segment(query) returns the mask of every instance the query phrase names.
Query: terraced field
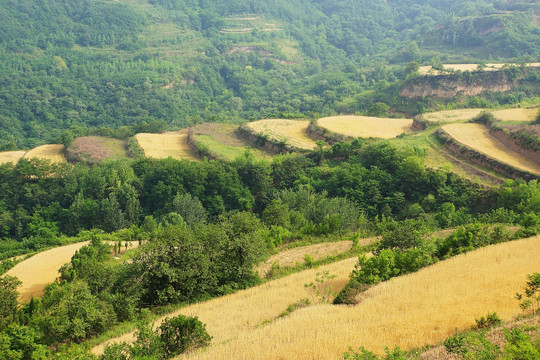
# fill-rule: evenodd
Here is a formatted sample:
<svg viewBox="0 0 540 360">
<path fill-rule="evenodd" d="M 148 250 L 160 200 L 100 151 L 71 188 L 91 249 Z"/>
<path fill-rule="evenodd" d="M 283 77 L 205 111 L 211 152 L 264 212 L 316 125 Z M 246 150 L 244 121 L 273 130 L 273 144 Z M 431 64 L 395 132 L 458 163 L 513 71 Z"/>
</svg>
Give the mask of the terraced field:
<svg viewBox="0 0 540 360">
<path fill-rule="evenodd" d="M 23 151 L 14 151 L 0 152 L 0 164 L 3 164 L 11 162 L 15 164 L 26 154 L 26 151 L 22 150 Z"/>
<path fill-rule="evenodd" d="M 360 116 L 336 116 L 319 119 L 317 124 L 321 127 L 338 134 L 353 137 L 362 137 L 366 138 L 370 137 L 387 139 L 394 138 L 403 133 L 412 133 L 412 119 L 403 119 L 383 118 Z"/>
<path fill-rule="evenodd" d="M 540 165 L 507 148 L 499 141 L 489 134 L 489 130 L 482 124 L 466 123 L 468 124 L 451 124 L 443 127 L 444 130 L 457 141 L 492 158 L 520 169 L 536 174 L 540 174 Z"/>
<path fill-rule="evenodd" d="M 263 120 L 247 123 L 247 126 L 251 129 L 253 133 L 257 134 L 261 133 L 276 141 L 284 141 L 288 144 L 297 148 L 309 150 L 313 149 L 316 145 L 315 141 L 308 136 L 307 131 L 309 120 L 296 120 L 274 119 L 266 119 L 268 120 Z"/>
<path fill-rule="evenodd" d="M 66 151 L 66 156 L 70 162 L 85 161 L 91 163 L 98 162 L 107 159 L 116 159 L 127 158 L 127 153 L 124 141 L 118 139 L 96 136 L 89 136 L 87 137 L 82 137 L 75 139 L 72 145 Z"/>
<path fill-rule="evenodd" d="M 446 70 L 463 71 L 461 72 L 468 71 L 474 71 L 478 69 L 478 64 L 444 64 L 442 68 Z M 419 69 L 419 73 L 423 75 L 429 74 L 436 75 L 446 72 L 433 69 L 432 66 L 421 66 Z M 507 64 L 495 63 L 488 63 L 484 69 L 486 71 L 492 71 L 497 70 L 501 68 Z M 540 67 L 540 63 L 528 63 L 527 66 L 536 67 Z"/>
<path fill-rule="evenodd" d="M 235 131 L 239 126 L 231 124 L 209 123 L 205 123 L 193 128 L 193 141 L 208 148 L 212 155 L 227 161 L 231 161 L 238 157 L 244 155 L 247 149 L 256 159 L 271 159 L 271 155 L 258 149 L 252 147 L 245 141 L 240 139 L 235 135 Z"/>
<path fill-rule="evenodd" d="M 77 243 L 59 247 L 41 252 L 19 263 L 5 273 L 8 275 L 15 276 L 22 282 L 22 286 L 18 288 L 19 294 L 19 303 L 27 303 L 33 297 L 38 297 L 43 295 L 44 288 L 55 281 L 59 275 L 58 271 L 62 265 L 70 261 L 72 256 L 81 248 L 89 243 L 88 241 Z M 133 249 L 139 247 L 139 242 L 132 242 L 128 249 Z"/>
<path fill-rule="evenodd" d="M 47 160 L 58 163 L 67 161 L 64 155 L 64 145 L 56 144 L 50 144 L 48 145 L 43 145 L 35 148 L 27 152 L 24 156 L 24 158 L 37 158 Z"/>
<path fill-rule="evenodd" d="M 42 295 L 44 287 L 55 281 L 59 274 L 58 273 L 59 268 L 70 260 L 77 250 L 89 243 L 88 241 L 55 248 L 39 253 L 19 263 L 9 270 L 6 274 L 12 276 L 16 276 L 22 282 L 22 286 L 18 288 L 19 294 L 19 302 L 26 303 L 33 297 L 38 297 Z"/>
<path fill-rule="evenodd" d="M 212 344 L 220 344 L 225 343 L 244 333 L 254 331 L 265 321 L 274 319 L 286 309 L 289 305 L 301 299 L 311 297 L 304 284 L 314 281 L 318 272 L 328 271 L 332 274 L 338 275 L 336 279 L 332 280 L 331 285 L 337 292 L 345 285 L 354 266 L 357 261 L 357 257 L 293 274 L 286 277 L 268 282 L 256 287 L 205 302 L 192 305 L 181 309 L 164 317 L 170 317 L 180 315 L 196 316 L 207 325 L 207 330 L 213 337 Z M 93 354 L 102 354 L 105 344 L 124 341 L 129 342 L 134 341 L 134 331 L 120 337 L 112 339 L 92 349 Z M 159 326 L 163 318 L 156 322 L 154 326 Z M 219 356 L 212 359 L 220 359 Z"/>
<path fill-rule="evenodd" d="M 183 159 L 194 160 L 198 160 L 189 147 L 187 143 L 187 133 L 175 132 L 166 132 L 168 133 L 154 134 L 144 133 L 136 134 L 135 138 L 147 157 L 151 157 L 159 159 L 170 157 L 181 160 Z"/>
<path fill-rule="evenodd" d="M 535 120 L 539 112 L 539 108 L 528 108 L 530 109 L 522 108 L 516 108 L 514 109 L 507 109 L 494 111 L 493 114 L 496 119 L 502 121 L 530 122 Z"/>
<path fill-rule="evenodd" d="M 362 346 L 379 353 L 383 352 L 385 346 L 392 347 L 396 345 L 406 349 L 423 346 L 427 343 L 435 344 L 453 334 L 455 329 L 464 330 L 475 324 L 475 319 L 495 311 L 504 321 L 521 312 L 514 294 L 522 290 L 527 274 L 538 270 L 540 237 L 527 239 L 496 245 L 452 258 L 406 276 L 399 277 L 373 287 L 361 295 L 362 301 L 358 306 L 335 306 L 323 304 L 308 307 L 295 311 L 289 316 L 263 326 L 253 327 L 250 319 L 281 298 L 277 288 L 259 288 L 260 303 L 253 308 L 249 305 L 251 298 L 245 293 L 246 300 L 237 304 L 231 298 L 221 303 L 216 299 L 214 312 L 206 314 L 207 303 L 185 309 L 182 313 L 199 316 L 207 325 L 209 333 L 215 336 L 210 348 L 181 358 L 200 359 L 337 359 L 351 346 L 355 348 Z M 290 280 L 291 290 L 298 300 L 302 295 L 299 291 L 306 279 L 293 279 L 288 277 L 280 280 Z M 233 318 L 235 314 L 243 319 Z M 272 282 L 264 285 L 271 286 Z"/>
<path fill-rule="evenodd" d="M 484 109 L 477 108 L 475 109 L 466 109 L 448 110 L 422 114 L 422 118 L 430 122 L 436 123 L 439 122 L 452 122 L 468 120 L 472 119 L 481 113 Z"/>
</svg>

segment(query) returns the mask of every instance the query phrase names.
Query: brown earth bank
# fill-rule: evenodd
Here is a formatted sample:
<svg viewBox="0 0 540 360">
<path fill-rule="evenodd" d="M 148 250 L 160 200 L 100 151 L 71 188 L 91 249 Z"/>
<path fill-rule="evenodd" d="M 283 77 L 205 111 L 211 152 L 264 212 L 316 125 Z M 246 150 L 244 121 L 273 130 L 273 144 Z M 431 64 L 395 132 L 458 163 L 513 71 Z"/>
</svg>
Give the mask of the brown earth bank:
<svg viewBox="0 0 540 360">
<path fill-rule="evenodd" d="M 446 74 L 448 75 L 427 75 L 415 77 L 409 80 L 400 90 L 399 95 L 408 98 L 430 97 L 443 98 L 450 98 L 458 96 L 470 96 L 477 95 L 484 92 L 504 92 L 512 90 L 518 85 L 523 74 L 517 77 L 511 73 L 504 70 L 499 71 L 480 71 Z M 535 70 L 539 68 L 532 67 L 527 69 Z"/>
<path fill-rule="evenodd" d="M 540 152 L 524 148 L 516 137 L 512 136 L 512 130 L 515 131 L 525 127 L 515 126 L 510 127 L 504 127 L 504 129 L 497 129 L 490 126 L 490 134 L 510 149 L 539 164 L 540 164 Z M 504 130 L 507 129 L 507 131 Z"/>
</svg>

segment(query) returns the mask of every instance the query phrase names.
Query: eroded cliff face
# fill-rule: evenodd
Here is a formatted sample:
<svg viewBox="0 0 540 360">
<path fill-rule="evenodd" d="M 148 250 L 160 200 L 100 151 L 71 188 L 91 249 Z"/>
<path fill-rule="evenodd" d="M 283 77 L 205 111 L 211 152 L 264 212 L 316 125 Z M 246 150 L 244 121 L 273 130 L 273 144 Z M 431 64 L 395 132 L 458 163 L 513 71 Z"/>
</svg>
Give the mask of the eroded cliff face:
<svg viewBox="0 0 540 360">
<path fill-rule="evenodd" d="M 503 92 L 511 90 L 517 86 L 519 77 L 515 76 L 509 76 L 506 72 L 500 71 L 494 71 L 490 72 L 467 72 L 443 75 L 427 76 L 422 76 L 410 79 L 401 89 L 399 93 L 401 97 L 412 98 L 426 97 L 449 98 L 460 96 L 470 96 L 479 94 L 485 92 Z"/>
<path fill-rule="evenodd" d="M 472 84 L 468 85 L 452 82 L 449 82 L 435 86 L 431 84 L 408 84 L 400 90 L 400 96 L 410 98 L 427 97 L 450 98 L 457 96 L 471 96 L 486 92 L 503 92 L 511 90 L 514 88 L 513 83 L 489 84 Z"/>
</svg>

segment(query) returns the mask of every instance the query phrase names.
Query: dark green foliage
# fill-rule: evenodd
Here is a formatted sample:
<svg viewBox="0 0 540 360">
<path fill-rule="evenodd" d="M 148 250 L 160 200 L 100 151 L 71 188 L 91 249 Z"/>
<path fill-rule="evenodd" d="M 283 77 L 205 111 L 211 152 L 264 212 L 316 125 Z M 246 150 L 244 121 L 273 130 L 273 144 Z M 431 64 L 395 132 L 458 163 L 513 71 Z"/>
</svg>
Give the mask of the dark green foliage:
<svg viewBox="0 0 540 360">
<path fill-rule="evenodd" d="M 411 358 L 407 352 L 402 350 L 398 346 L 392 351 L 385 347 L 385 356 L 380 356 L 362 347 L 357 351 L 351 348 L 350 347 L 349 352 L 343 354 L 343 359 L 346 360 L 410 360 Z"/>
<path fill-rule="evenodd" d="M 165 357 L 168 358 L 209 345 L 212 338 L 207 332 L 204 324 L 195 317 L 188 317 L 181 315 L 173 318 L 167 318 L 163 321 L 158 330 L 161 342 L 163 346 Z"/>
<path fill-rule="evenodd" d="M 532 337 L 519 328 L 513 328 L 515 329 L 505 331 L 505 337 L 507 342 L 504 348 L 503 357 L 504 360 L 516 359 L 523 360 L 532 360 L 540 358 L 540 338 L 532 339 Z"/>
<path fill-rule="evenodd" d="M 4 276 L 0 278 L 0 332 L 2 331 L 14 321 L 16 317 L 18 305 L 18 296 L 17 287 L 22 284 L 16 277 L 10 276 Z"/>
<path fill-rule="evenodd" d="M 503 322 L 495 312 L 493 313 L 488 313 L 486 317 L 482 317 L 478 319 L 475 319 L 476 323 L 476 328 L 480 329 L 493 327 L 499 325 Z"/>
<path fill-rule="evenodd" d="M 450 352 L 461 355 L 463 359 L 472 360 L 494 360 L 499 358 L 501 352 L 500 349 L 486 338 L 486 331 L 481 332 L 471 332 L 459 333 L 454 336 L 447 339 L 444 343 L 445 348 Z"/>
<path fill-rule="evenodd" d="M 357 304 L 356 296 L 360 293 L 369 289 L 370 285 L 362 283 L 355 278 L 351 278 L 351 279 L 338 295 L 334 299 L 333 304 L 353 305 Z"/>
<path fill-rule="evenodd" d="M 523 294 L 519 293 L 516 294 L 516 298 L 520 301 L 520 306 L 524 312 L 530 311 L 534 314 L 540 311 L 540 273 L 533 273 L 528 275 L 527 276 L 527 280 L 525 290 Z"/>
</svg>

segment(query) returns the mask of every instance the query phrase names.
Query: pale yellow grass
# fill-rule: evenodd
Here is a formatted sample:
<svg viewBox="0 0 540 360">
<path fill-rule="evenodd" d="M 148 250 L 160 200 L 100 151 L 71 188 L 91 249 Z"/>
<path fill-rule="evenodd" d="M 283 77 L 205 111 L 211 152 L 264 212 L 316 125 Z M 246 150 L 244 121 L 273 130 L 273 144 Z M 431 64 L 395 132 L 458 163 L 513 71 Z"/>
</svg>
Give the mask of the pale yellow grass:
<svg viewBox="0 0 540 360">
<path fill-rule="evenodd" d="M 354 266 L 357 261 L 357 257 L 293 274 L 286 277 L 268 282 L 256 287 L 202 303 L 192 305 L 169 314 L 164 317 L 172 317 L 181 314 L 189 316 L 197 316 L 207 327 L 208 332 L 213 336 L 213 344 L 220 344 L 233 341 L 243 334 L 255 331 L 263 321 L 274 319 L 291 304 L 311 295 L 303 284 L 314 281 L 317 272 L 327 271 L 338 276 L 331 283 L 337 292 L 345 285 Z M 92 349 L 92 354 L 103 354 L 104 346 L 112 342 L 133 342 L 135 333 L 131 332 L 120 337 L 112 339 L 103 344 L 97 346 Z M 153 325 L 158 326 L 163 318 Z M 264 351 L 271 351 L 272 346 Z M 219 359 L 219 356 L 212 359 Z M 247 343 L 243 345 L 248 347 Z"/>
<path fill-rule="evenodd" d="M 50 144 L 48 145 L 43 145 L 33 149 L 27 152 L 24 156 L 24 158 L 37 158 L 45 160 L 49 160 L 49 161 L 58 163 L 62 162 L 66 162 L 66 159 L 64 155 L 64 145 L 58 144 Z"/>
<path fill-rule="evenodd" d="M 15 276 L 22 282 L 22 286 L 18 288 L 19 294 L 19 302 L 24 303 L 29 301 L 31 297 L 38 297 L 43 295 L 43 289 L 48 285 L 55 281 L 58 276 L 58 271 L 61 266 L 69 261 L 76 251 L 89 242 L 81 242 L 48 250 L 37 254 L 19 263 L 5 273 L 6 275 Z"/>
<path fill-rule="evenodd" d="M 526 109 L 522 108 L 516 108 L 514 109 L 509 109 L 494 111 L 493 114 L 496 119 L 502 121 L 511 121 L 530 122 L 535 120 L 539 112 L 539 108 Z"/>
<path fill-rule="evenodd" d="M 402 133 L 412 133 L 412 119 L 402 119 L 382 118 L 362 116 L 336 116 L 334 117 L 329 117 L 318 120 L 318 125 L 331 131 L 340 134 L 352 137 L 371 137 L 387 139 L 394 138 Z"/>
<path fill-rule="evenodd" d="M 18 289 L 19 293 L 19 302 L 26 303 L 33 297 L 39 297 L 43 295 L 44 288 L 55 281 L 59 275 L 58 271 L 62 265 L 70 261 L 75 252 L 90 242 L 88 241 L 55 248 L 41 252 L 19 263 L 5 273 L 6 275 L 15 276 L 23 283 Z M 130 249 L 138 247 L 138 242 L 134 242 L 130 244 Z"/>
<path fill-rule="evenodd" d="M 478 64 L 444 64 L 442 68 L 446 70 L 463 71 L 474 71 L 478 69 Z M 432 66 L 421 66 L 419 69 L 419 73 L 423 75 L 430 74 L 436 75 L 439 74 L 444 73 L 444 71 L 439 71 L 432 68 Z M 492 71 L 497 70 L 501 68 L 507 64 L 495 63 L 488 63 L 484 69 L 486 71 Z M 536 67 L 540 67 L 540 63 L 529 63 L 525 66 Z M 512 64 L 517 65 L 518 64 Z"/>
<path fill-rule="evenodd" d="M 464 330 L 475 324 L 475 319 L 485 315 L 489 312 L 496 312 L 504 321 L 521 312 L 514 294 L 522 290 L 528 273 L 540 271 L 540 237 L 535 237 L 485 248 L 444 261 L 409 275 L 396 278 L 372 288 L 365 293 L 362 302 L 355 307 L 347 306 L 317 305 L 299 310 L 284 318 L 270 324 L 247 331 L 240 332 L 235 337 L 219 336 L 208 349 L 191 354 L 183 358 L 196 359 L 285 359 L 290 360 L 339 359 L 349 346 L 356 348 L 360 346 L 382 353 L 385 346 L 409 349 L 439 342 L 454 333 L 455 329 Z M 213 323 L 221 321 L 223 328 L 228 320 L 228 305 L 222 309 L 222 313 L 216 312 L 211 315 L 220 319 L 204 319 Z M 268 302 L 263 295 L 257 311 L 263 311 Z M 268 298 L 275 293 L 269 288 Z M 245 312 L 254 311 L 246 307 Z M 215 330 L 212 325 L 208 332 Z"/>
<path fill-rule="evenodd" d="M 268 119 L 248 123 L 247 126 L 251 128 L 255 134 L 261 133 L 267 135 L 272 139 L 279 141 L 284 141 L 288 144 L 301 149 L 313 149 L 316 145 L 315 141 L 308 136 L 307 131 L 309 120 L 296 120 L 274 119 Z"/>
<path fill-rule="evenodd" d="M 505 146 L 499 141 L 489 134 L 489 130 L 482 124 L 468 123 L 464 124 L 451 124 L 443 127 L 444 130 L 457 141 L 486 155 L 492 158 L 520 169 L 536 174 L 540 174 L 540 166 L 534 162 L 511 150 Z"/>
<path fill-rule="evenodd" d="M 3 164 L 11 162 L 15 164 L 26 154 L 26 151 L 10 151 L 6 152 L 0 152 L 0 164 Z"/>
<path fill-rule="evenodd" d="M 171 132 L 158 134 L 140 133 L 135 135 L 135 138 L 147 157 L 151 157 L 159 159 L 170 157 L 181 160 L 183 159 L 196 160 L 197 159 L 189 147 L 187 141 L 187 133 Z"/>
<path fill-rule="evenodd" d="M 423 118 L 431 122 L 452 122 L 459 121 L 468 120 L 472 119 L 481 113 L 484 109 L 477 108 L 475 109 L 462 109 L 452 110 L 440 111 L 429 113 L 422 114 Z"/>
</svg>

